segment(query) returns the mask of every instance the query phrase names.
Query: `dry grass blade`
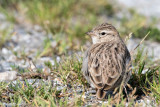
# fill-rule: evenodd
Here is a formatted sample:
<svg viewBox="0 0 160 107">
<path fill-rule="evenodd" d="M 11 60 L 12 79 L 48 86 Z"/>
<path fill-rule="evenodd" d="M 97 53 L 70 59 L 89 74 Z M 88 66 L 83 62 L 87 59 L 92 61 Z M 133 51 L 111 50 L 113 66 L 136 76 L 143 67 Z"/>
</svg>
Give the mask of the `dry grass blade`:
<svg viewBox="0 0 160 107">
<path fill-rule="evenodd" d="M 136 49 L 140 46 L 150 33 L 150 30 L 146 35 L 135 48 L 131 51 L 131 56 L 133 54 Z"/>
<path fill-rule="evenodd" d="M 35 106 L 38 107 L 39 107 L 36 100 L 34 99 Z"/>
<path fill-rule="evenodd" d="M 28 99 L 24 97 L 24 99 L 28 104 L 32 104 L 31 103 Z"/>
<path fill-rule="evenodd" d="M 137 88 L 136 90 L 136 87 L 135 87 L 131 94 L 133 96 L 136 92 Z"/>
<path fill-rule="evenodd" d="M 27 59 L 29 63 L 29 70 L 33 72 L 37 71 L 37 70 L 36 66 L 32 60 L 32 59 L 29 58 Z"/>
<path fill-rule="evenodd" d="M 34 72 L 31 72 L 27 73 L 21 74 L 21 77 L 24 79 L 29 79 L 33 77 L 35 77 L 46 78 L 44 79 L 49 78 L 47 77 L 51 74 L 46 75 L 45 73 L 38 73 Z"/>
<path fill-rule="evenodd" d="M 132 37 L 132 33 L 129 34 L 129 35 L 125 37 L 125 42 L 126 42 Z"/>
<path fill-rule="evenodd" d="M 115 88 L 113 94 L 115 94 L 117 92 L 118 88 L 119 87 Z"/>
<path fill-rule="evenodd" d="M 128 88 L 132 90 L 133 90 L 132 86 L 129 84 L 127 84 Z"/>
</svg>

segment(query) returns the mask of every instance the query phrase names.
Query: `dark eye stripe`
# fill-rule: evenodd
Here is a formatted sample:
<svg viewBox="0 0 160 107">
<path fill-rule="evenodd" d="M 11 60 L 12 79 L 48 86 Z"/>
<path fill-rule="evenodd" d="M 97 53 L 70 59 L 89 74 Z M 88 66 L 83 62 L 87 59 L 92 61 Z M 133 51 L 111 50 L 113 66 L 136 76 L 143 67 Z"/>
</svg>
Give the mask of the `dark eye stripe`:
<svg viewBox="0 0 160 107">
<path fill-rule="evenodd" d="M 107 32 L 102 32 L 101 35 L 105 35 L 106 33 Z M 107 35 L 112 35 L 112 33 L 107 33 Z M 105 34 L 102 34 L 103 33 Z"/>
<path fill-rule="evenodd" d="M 112 35 L 112 33 L 107 33 L 107 35 Z"/>
</svg>

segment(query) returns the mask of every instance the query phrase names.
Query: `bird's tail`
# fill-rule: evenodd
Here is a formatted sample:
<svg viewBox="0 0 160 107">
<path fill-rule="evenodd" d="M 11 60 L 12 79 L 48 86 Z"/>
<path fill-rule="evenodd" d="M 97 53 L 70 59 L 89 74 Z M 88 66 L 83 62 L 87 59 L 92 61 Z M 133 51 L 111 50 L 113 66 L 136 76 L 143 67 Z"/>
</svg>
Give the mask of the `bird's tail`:
<svg viewBox="0 0 160 107">
<path fill-rule="evenodd" d="M 106 95 L 106 92 L 102 89 L 98 89 L 96 93 L 96 97 L 99 99 L 104 99 Z"/>
</svg>

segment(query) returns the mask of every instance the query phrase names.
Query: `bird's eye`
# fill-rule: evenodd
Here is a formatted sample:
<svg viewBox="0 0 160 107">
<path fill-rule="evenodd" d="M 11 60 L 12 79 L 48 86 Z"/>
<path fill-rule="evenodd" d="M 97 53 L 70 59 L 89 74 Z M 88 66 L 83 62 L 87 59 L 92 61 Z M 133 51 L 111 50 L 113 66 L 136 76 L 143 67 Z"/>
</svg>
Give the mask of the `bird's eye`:
<svg viewBox="0 0 160 107">
<path fill-rule="evenodd" d="M 102 31 L 101 35 L 105 35 L 107 33 L 103 32 Z"/>
</svg>

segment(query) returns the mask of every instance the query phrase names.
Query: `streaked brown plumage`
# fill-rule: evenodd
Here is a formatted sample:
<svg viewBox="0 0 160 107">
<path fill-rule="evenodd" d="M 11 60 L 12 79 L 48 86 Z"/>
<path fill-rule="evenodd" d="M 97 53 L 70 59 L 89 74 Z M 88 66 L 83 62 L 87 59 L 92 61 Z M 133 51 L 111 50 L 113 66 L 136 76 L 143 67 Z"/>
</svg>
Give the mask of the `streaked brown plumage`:
<svg viewBox="0 0 160 107">
<path fill-rule="evenodd" d="M 106 93 L 106 91 L 111 91 L 115 89 L 117 86 L 118 88 L 124 79 L 124 84 L 126 84 L 130 78 L 131 72 L 132 71 L 127 72 L 127 67 L 132 65 L 128 63 L 131 61 L 129 60 L 131 60 L 129 51 L 128 50 L 122 39 L 121 39 L 117 30 L 112 25 L 107 23 L 104 23 L 94 28 L 89 32 L 87 34 L 91 36 L 93 44 L 90 47 L 85 53 L 83 61 L 82 70 L 85 77 L 91 86 L 97 89 L 97 91 L 96 95 L 98 99 L 102 99 L 105 97 Z"/>
</svg>

